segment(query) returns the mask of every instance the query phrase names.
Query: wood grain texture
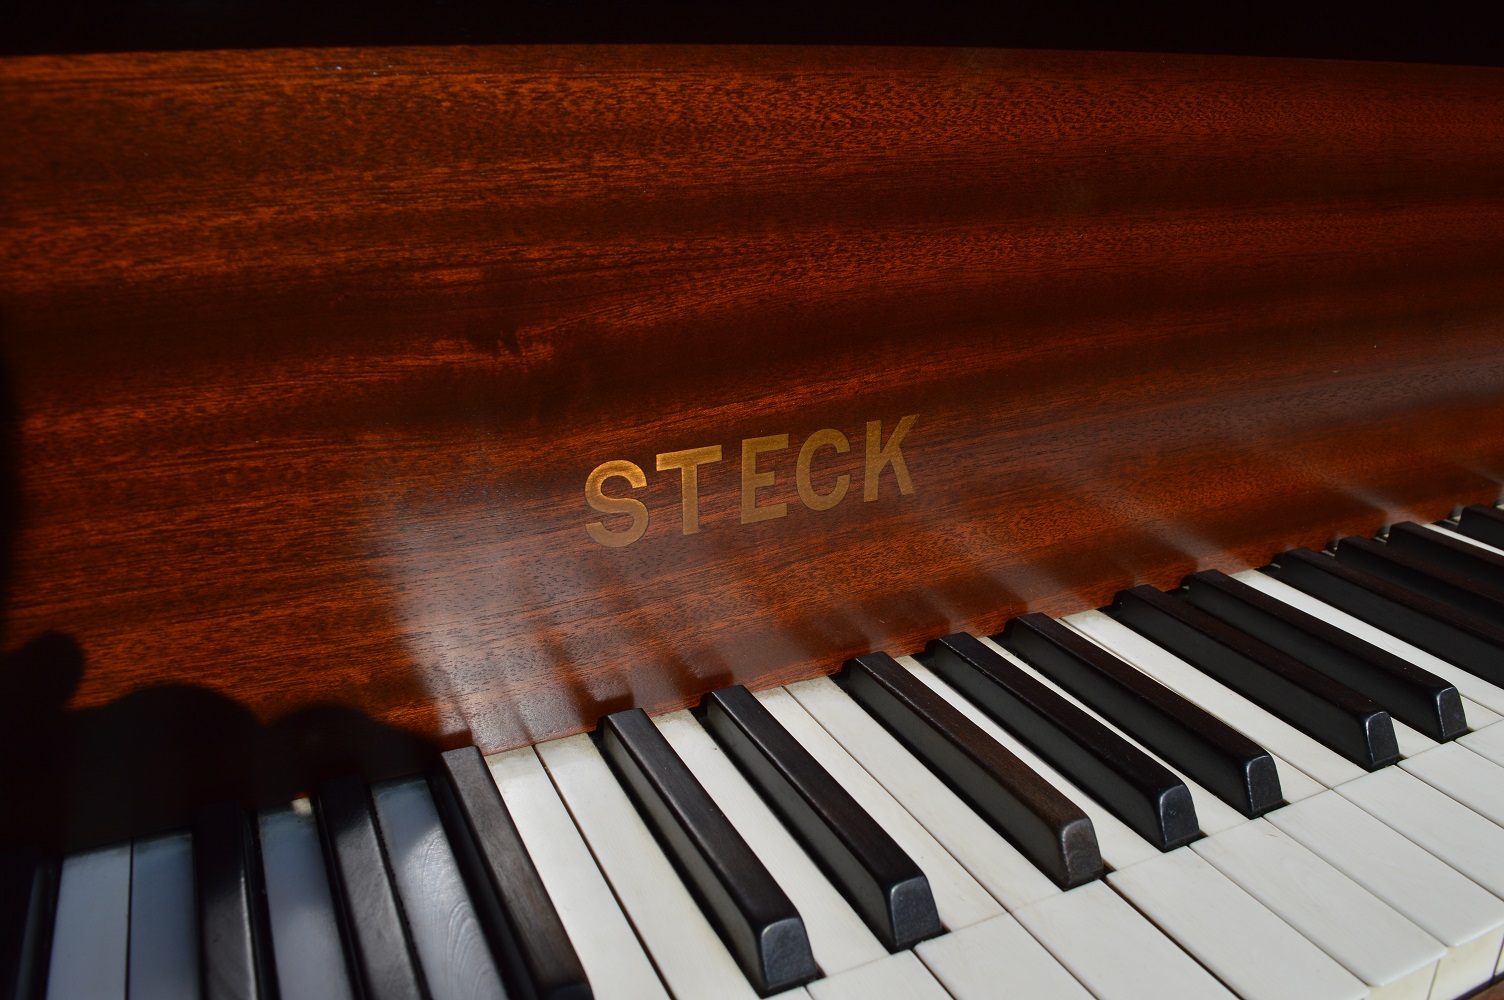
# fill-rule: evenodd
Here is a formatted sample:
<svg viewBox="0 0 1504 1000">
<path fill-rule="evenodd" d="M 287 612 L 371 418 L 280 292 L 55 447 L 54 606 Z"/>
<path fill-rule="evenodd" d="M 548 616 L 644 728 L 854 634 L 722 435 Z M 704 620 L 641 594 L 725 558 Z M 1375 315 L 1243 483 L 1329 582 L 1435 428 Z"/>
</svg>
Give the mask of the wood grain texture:
<svg viewBox="0 0 1504 1000">
<path fill-rule="evenodd" d="M 1277 552 L 1497 498 L 1504 475 L 1504 71 L 1334 62 L 991 51 L 684 47 L 331 50 L 19 58 L 0 68 L 0 365 L 4 365 L 5 649 L 53 629 L 75 642 L 84 667 L 67 705 L 86 710 L 159 685 L 202 687 L 244 705 L 263 725 L 313 705 L 337 705 L 438 745 L 501 749 L 577 731 L 629 705 L 662 713 L 733 682 L 759 688 L 825 673 L 872 649 L 904 654 L 947 632 L 991 633 L 1025 610 L 1061 614 L 1103 604 L 1120 588 L 1260 564 Z M 622 549 L 589 539 L 585 476 L 612 458 L 646 469 L 647 535 Z M 919 415 L 902 448 L 916 492 L 901 497 L 890 470 L 873 503 L 861 499 L 864 423 Z M 820 453 L 818 488 L 851 472 L 852 491 L 831 511 L 807 510 L 794 491 L 794 459 L 805 436 L 829 426 L 852 440 L 849 454 Z M 786 518 L 739 524 L 741 439 L 789 433 L 792 448 L 760 458 L 778 477 L 758 503 L 788 502 Z M 679 473 L 655 471 L 656 453 L 719 444 L 726 461 L 701 468 L 701 532 L 680 534 Z"/>
</svg>

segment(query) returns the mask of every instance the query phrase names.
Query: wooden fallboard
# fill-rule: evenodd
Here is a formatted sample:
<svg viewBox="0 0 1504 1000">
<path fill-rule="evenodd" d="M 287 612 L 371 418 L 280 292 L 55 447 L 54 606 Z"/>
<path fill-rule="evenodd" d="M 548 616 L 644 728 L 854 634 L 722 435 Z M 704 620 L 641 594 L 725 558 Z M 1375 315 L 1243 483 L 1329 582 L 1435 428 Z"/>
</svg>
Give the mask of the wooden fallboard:
<svg viewBox="0 0 1504 1000">
<path fill-rule="evenodd" d="M 664 712 L 732 681 L 763 687 L 824 673 L 867 650 L 907 652 L 948 631 L 988 632 L 1028 609 L 1061 614 L 1105 603 L 1118 588 L 1261 564 L 1279 550 L 1498 499 L 1504 476 L 1504 70 L 1312 61 L 997 51 L 650 47 L 325 50 L 21 58 L 0 63 L 0 356 L 4 379 L 5 649 L 11 651 L 12 714 L 103 711 L 166 691 L 190 705 L 235 706 L 237 725 L 275 728 L 301 713 L 331 710 L 443 747 L 475 742 L 488 752 L 574 732 L 629 704 Z M 586 480 L 633 465 L 645 486 L 605 477 L 600 496 L 641 502 L 647 529 L 631 544 L 620 543 L 639 515 L 591 508 Z M 719 446 L 721 460 L 697 465 L 698 532 L 685 534 L 683 466 Z"/>
</svg>

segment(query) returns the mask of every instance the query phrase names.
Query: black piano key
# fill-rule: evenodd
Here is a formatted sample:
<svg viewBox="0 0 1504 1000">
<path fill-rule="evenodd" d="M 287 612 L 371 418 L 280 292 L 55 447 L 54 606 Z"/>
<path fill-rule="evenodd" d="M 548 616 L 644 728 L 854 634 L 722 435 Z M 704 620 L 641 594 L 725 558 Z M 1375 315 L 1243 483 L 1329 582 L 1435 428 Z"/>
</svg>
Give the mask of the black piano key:
<svg viewBox="0 0 1504 1000">
<path fill-rule="evenodd" d="M 1253 818 L 1284 804 L 1275 760 L 1266 750 L 1210 713 L 1048 616 L 1035 613 L 1014 619 L 995 640 L 1059 684 L 1246 816 Z"/>
<path fill-rule="evenodd" d="M 1396 718 L 1440 742 L 1452 739 L 1468 731 L 1462 699 L 1454 685 L 1424 669 L 1218 571 L 1207 571 L 1187 578 L 1185 597 L 1193 604 L 1378 702 Z"/>
<path fill-rule="evenodd" d="M 904 950 L 943 931 L 930 887 L 922 870 L 865 810 L 850 796 L 746 688 L 735 685 L 709 694 L 702 704 L 706 726 L 727 753 L 736 762 L 883 943 L 892 951 Z"/>
<path fill-rule="evenodd" d="M 1504 548 L 1504 512 L 1493 506 L 1474 505 L 1464 508 L 1460 513 L 1457 530 L 1461 533 L 1496 548 Z"/>
<path fill-rule="evenodd" d="M 1166 852 L 1201 835 L 1189 789 L 1174 773 L 973 636 L 959 632 L 930 642 L 920 661 L 967 696 L 1063 774 L 1157 848 Z"/>
<path fill-rule="evenodd" d="M 1441 567 L 1413 554 L 1395 550 L 1386 544 L 1367 538 L 1349 537 L 1340 540 L 1335 549 L 1338 562 L 1366 572 L 1427 597 L 1500 628 L 1504 628 L 1504 592 Z"/>
<path fill-rule="evenodd" d="M 874 653 L 848 661 L 836 679 L 851 696 L 882 723 L 1041 870 L 1061 887 L 1068 888 L 1097 879 L 1105 872 L 1094 829 L 1084 811 L 885 653 Z"/>
<path fill-rule="evenodd" d="M 1392 526 L 1386 537 L 1388 545 L 1395 551 L 1423 560 L 1467 579 L 1499 591 L 1504 591 L 1504 556 L 1480 547 L 1455 536 L 1454 532 L 1435 530 L 1409 521 Z"/>
<path fill-rule="evenodd" d="M 325 781 L 312 798 L 324 847 L 334 900 L 353 985 L 366 1000 L 427 1000 L 428 994 L 392 882 L 389 865 L 379 834 L 368 785 L 356 774 Z"/>
<path fill-rule="evenodd" d="M 275 981 L 270 958 L 270 935 L 257 846 L 248 815 L 238 802 L 228 801 L 204 807 L 195 814 L 193 830 L 194 874 L 198 907 L 200 964 L 204 1000 L 247 1000 L 276 996 Z"/>
<path fill-rule="evenodd" d="M 59 872 L 55 863 L 33 848 L 18 848 L 0 855 L 0 1000 L 41 1000 L 46 980 Z"/>
<path fill-rule="evenodd" d="M 1294 549 L 1283 554 L 1265 572 L 1276 578 L 1497 685 L 1504 686 L 1504 631 L 1452 607 L 1308 549 Z"/>
<path fill-rule="evenodd" d="M 484 761 L 475 746 L 445 752 L 430 779 L 435 801 L 476 910 L 506 985 L 508 997 L 518 1000 L 585 1000 L 592 995 L 585 971 Z"/>
<path fill-rule="evenodd" d="M 1373 700 L 1181 600 L 1146 585 L 1120 592 L 1109 614 L 1300 729 L 1342 756 L 1371 771 L 1398 761 L 1398 748 L 1390 714 Z"/>
<path fill-rule="evenodd" d="M 802 918 L 775 880 L 643 711 L 634 708 L 604 717 L 598 731 L 604 754 L 616 769 L 720 933 L 753 987 L 766 996 L 812 980 L 818 973 Z"/>
</svg>

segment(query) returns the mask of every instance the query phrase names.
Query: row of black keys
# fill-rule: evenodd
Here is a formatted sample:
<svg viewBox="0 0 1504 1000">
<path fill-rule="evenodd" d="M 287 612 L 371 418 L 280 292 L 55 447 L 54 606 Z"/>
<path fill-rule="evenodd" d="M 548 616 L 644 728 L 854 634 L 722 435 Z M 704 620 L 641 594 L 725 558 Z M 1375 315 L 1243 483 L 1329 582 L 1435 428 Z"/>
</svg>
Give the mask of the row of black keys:
<svg viewBox="0 0 1504 1000">
<path fill-rule="evenodd" d="M 1218 572 L 1193 575 L 1176 595 L 1141 586 L 1122 593 L 1108 613 L 1370 771 L 1399 759 L 1391 715 L 1439 741 L 1467 732 L 1456 688 L 1425 671 Z M 635 709 L 603 719 L 598 735 L 609 759 L 754 986 L 767 995 L 818 975 L 798 912 L 646 715 Z M 1504 557 L 1408 523 L 1391 529 L 1386 543 L 1344 538 L 1333 557 L 1300 549 L 1282 556 L 1270 574 L 1492 681 L 1504 685 Z M 700 710 L 708 728 L 890 950 L 905 949 L 941 930 L 926 880 L 918 867 L 744 688 L 729 688 L 709 695 Z M 1090 820 L 1077 806 L 892 659 L 881 653 L 856 658 L 837 680 L 1057 884 L 1070 888 L 1104 872 Z M 1160 850 L 1171 850 L 1201 835 L 1189 792 L 1177 776 L 982 642 L 961 633 L 932 642 L 919 658 Z M 1272 756 L 1235 730 L 1073 631 L 1042 615 L 1025 615 L 993 639 L 1250 818 L 1283 804 Z M 585 973 L 479 754 L 472 748 L 446 754 L 430 783 L 492 951 L 512 996 L 588 996 Z M 357 777 L 328 782 L 313 795 L 353 981 L 367 997 L 422 997 L 426 992 L 391 881 L 368 789 Z M 205 997 L 270 996 L 266 923 L 251 824 L 238 805 L 224 804 L 201 811 L 194 832 Z M 7 864 L 0 929 L 1 996 L 31 997 L 44 964 L 52 870 L 41 859 L 13 857 Z M 1457 529 L 1490 544 L 1504 544 L 1504 516 L 1491 507 L 1465 510 Z"/>
</svg>

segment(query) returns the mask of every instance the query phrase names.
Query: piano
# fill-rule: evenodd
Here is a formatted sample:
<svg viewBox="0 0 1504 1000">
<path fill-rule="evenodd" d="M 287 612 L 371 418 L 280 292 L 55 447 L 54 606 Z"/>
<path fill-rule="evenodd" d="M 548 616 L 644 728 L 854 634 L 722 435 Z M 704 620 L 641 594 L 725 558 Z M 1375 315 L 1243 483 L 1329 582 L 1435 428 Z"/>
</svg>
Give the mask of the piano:
<svg viewBox="0 0 1504 1000">
<path fill-rule="evenodd" d="M 1504 997 L 1504 513 L 1504 69 L 1286 59 L 941 49 L 542 46 L 39 55 L 0 61 L 0 582 L 5 694 L 0 699 L 0 998 L 901 997 Z"/>
</svg>

